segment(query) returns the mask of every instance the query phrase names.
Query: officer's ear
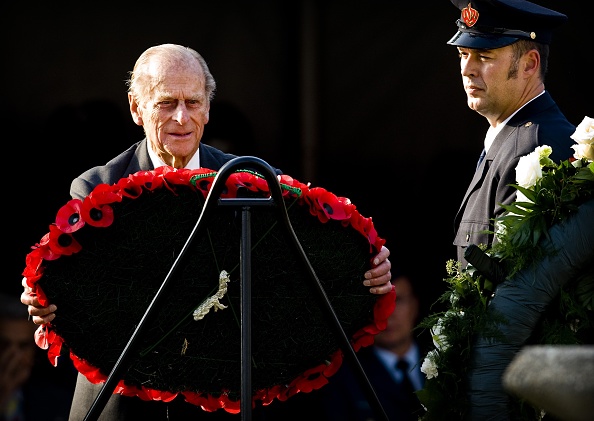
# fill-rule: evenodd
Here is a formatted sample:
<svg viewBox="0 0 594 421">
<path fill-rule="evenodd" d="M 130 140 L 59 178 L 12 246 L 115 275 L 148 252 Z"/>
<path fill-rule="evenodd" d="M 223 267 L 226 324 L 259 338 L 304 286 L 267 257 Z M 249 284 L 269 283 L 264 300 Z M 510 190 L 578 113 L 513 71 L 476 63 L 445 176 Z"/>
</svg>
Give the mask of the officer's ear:
<svg viewBox="0 0 594 421">
<path fill-rule="evenodd" d="M 527 77 L 531 77 L 535 75 L 539 76 L 540 72 L 540 68 L 541 62 L 539 53 L 536 49 L 532 49 L 525 53 L 521 60 L 522 66 L 520 69 Z"/>
</svg>

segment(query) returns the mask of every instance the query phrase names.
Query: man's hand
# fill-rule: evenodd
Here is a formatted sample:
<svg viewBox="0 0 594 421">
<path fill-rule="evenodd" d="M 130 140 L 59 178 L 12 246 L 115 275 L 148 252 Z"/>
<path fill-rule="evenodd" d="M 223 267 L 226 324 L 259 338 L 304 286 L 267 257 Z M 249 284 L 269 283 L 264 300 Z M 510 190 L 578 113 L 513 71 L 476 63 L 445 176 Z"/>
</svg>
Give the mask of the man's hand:
<svg viewBox="0 0 594 421">
<path fill-rule="evenodd" d="M 21 296 L 21 302 L 28 306 L 28 312 L 32 319 L 33 322 L 38 325 L 42 325 L 51 322 L 55 317 L 55 312 L 57 308 L 53 303 L 47 307 L 42 307 L 32 289 L 26 284 L 26 278 L 22 278 L 22 285 L 24 290 Z"/>
<path fill-rule="evenodd" d="M 374 258 L 373 263 L 373 268 L 369 270 L 365 273 L 365 279 L 363 283 L 366 286 L 370 286 L 370 292 L 374 294 L 384 294 L 390 292 L 394 286 L 391 283 L 391 263 L 388 259 L 390 252 L 384 245 L 382 248 Z"/>
</svg>

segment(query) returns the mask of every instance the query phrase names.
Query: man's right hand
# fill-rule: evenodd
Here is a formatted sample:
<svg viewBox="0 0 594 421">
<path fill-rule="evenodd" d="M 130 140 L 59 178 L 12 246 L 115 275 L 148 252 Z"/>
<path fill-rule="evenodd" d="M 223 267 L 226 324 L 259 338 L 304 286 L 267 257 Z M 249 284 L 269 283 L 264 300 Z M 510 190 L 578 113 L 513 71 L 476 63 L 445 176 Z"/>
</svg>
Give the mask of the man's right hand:
<svg viewBox="0 0 594 421">
<path fill-rule="evenodd" d="M 28 312 L 31 317 L 33 322 L 38 325 L 42 325 L 51 322 L 55 317 L 56 305 L 50 304 L 48 307 L 44 307 L 39 303 L 37 295 L 33 291 L 27 284 L 26 278 L 22 278 L 22 285 L 24 290 L 21 296 L 21 302 L 28 306 Z"/>
</svg>

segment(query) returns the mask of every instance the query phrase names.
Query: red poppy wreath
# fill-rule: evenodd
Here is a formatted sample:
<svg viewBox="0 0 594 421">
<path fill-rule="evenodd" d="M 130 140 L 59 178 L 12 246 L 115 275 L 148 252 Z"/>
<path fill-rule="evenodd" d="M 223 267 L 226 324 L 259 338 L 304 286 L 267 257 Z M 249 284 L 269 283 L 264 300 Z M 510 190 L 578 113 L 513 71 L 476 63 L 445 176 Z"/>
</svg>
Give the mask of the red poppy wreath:
<svg viewBox="0 0 594 421">
<path fill-rule="evenodd" d="M 155 170 L 137 172 L 112 185 L 100 184 L 83 200 L 73 199 L 60 209 L 48 232 L 26 257 L 25 278 L 43 305 L 54 302 L 60 310 L 53 322 L 40 327 L 35 338 L 55 366 L 62 351 L 68 350 L 77 370 L 93 383 L 104 383 L 146 309 L 154 297 L 199 218 L 217 172 L 208 169 L 182 170 L 162 167 Z M 232 207 L 219 207 L 210 217 L 205 233 L 191 243 L 181 269 L 177 271 L 164 304 L 158 308 L 156 317 L 139 340 L 140 350 L 113 392 L 148 400 L 170 401 L 180 394 L 189 402 L 210 412 L 222 408 L 231 413 L 240 412 L 241 378 L 240 273 L 241 213 Z M 308 273 L 292 248 L 282 225 L 269 207 L 260 207 L 251 218 L 251 270 L 252 376 L 253 402 L 260 400 L 264 404 L 322 387 L 341 365 L 343 352 L 310 287 Z M 374 335 L 385 328 L 386 321 L 394 306 L 394 291 L 377 297 L 362 285 L 363 274 L 385 241 L 378 236 L 371 219 L 362 216 L 351 201 L 318 187 L 312 188 L 284 174 L 278 178 L 290 223 L 355 351 L 372 343 Z M 265 178 L 253 171 L 239 170 L 229 175 L 220 198 L 271 196 Z"/>
</svg>

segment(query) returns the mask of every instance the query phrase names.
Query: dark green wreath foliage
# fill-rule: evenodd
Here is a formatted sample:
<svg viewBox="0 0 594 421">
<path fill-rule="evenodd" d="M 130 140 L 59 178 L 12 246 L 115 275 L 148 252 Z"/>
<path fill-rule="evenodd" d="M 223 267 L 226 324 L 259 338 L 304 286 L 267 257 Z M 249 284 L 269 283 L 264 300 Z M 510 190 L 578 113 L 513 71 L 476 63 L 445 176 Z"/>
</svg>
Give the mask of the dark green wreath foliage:
<svg viewBox="0 0 594 421">
<path fill-rule="evenodd" d="M 470 265 L 463 269 L 458 261 L 451 260 L 446 263 L 448 289 L 435 304 L 443 311 L 433 313 L 422 320 L 416 329 L 431 329 L 435 348 L 428 353 L 426 361 L 430 360 L 437 368 L 437 375 L 426 380 L 424 389 L 417 393 L 426 410 L 421 421 L 464 419 L 469 406 L 466 383 L 469 373 L 474 340 L 477 335 L 498 340 L 504 340 L 497 327 L 507 323 L 503 316 L 486 311 L 489 299 L 496 286 Z M 479 246 L 503 268 L 508 279 L 516 272 L 557 251 L 543 246 L 550 227 L 565 220 L 575 213 L 581 204 L 594 198 L 594 163 L 582 159 L 575 163 L 565 161 L 558 165 L 550 163 L 542 167 L 543 177 L 537 180 L 536 185 L 529 189 L 513 184 L 530 201 L 521 201 L 505 206 L 506 214 L 495 219 L 498 241 L 489 249 L 483 245 Z M 566 284 L 559 295 L 550 304 L 533 332 L 527 344 L 594 344 L 594 261 L 579 277 Z M 524 421 L 543 420 L 541 410 L 520 399 L 511 396 L 510 419 Z"/>
</svg>

